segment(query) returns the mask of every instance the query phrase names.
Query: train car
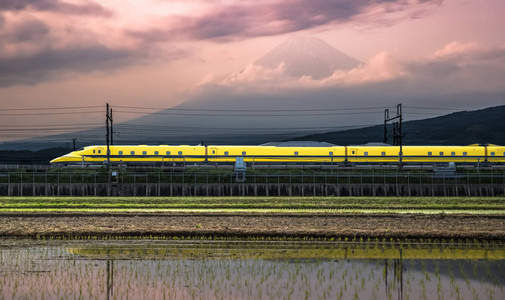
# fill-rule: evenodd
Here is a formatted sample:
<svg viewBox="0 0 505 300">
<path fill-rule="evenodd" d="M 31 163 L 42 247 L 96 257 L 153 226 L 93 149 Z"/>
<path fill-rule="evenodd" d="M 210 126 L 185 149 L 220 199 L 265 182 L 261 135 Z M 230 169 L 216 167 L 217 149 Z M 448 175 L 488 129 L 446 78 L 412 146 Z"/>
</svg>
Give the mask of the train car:
<svg viewBox="0 0 505 300">
<path fill-rule="evenodd" d="M 505 147 L 491 144 L 487 146 L 485 150 L 487 151 L 486 156 L 487 160 L 492 163 L 496 163 L 505 162 Z"/>
<path fill-rule="evenodd" d="M 143 145 L 131 146 L 109 146 L 110 153 L 109 157 L 111 164 L 138 165 L 170 165 L 187 162 L 204 162 L 206 157 L 206 149 L 202 146 L 191 146 L 187 145 L 175 146 L 164 145 L 154 146 Z M 71 165 L 97 165 L 107 163 L 107 146 L 88 146 L 52 160 L 50 164 Z"/>
<path fill-rule="evenodd" d="M 486 161 L 485 147 L 472 145 L 473 146 L 403 146 L 401 155 L 402 163 L 428 163 L 451 162 L 460 163 L 464 162 L 471 163 L 482 162 Z M 398 163 L 400 159 L 400 146 L 350 146 L 348 150 L 349 156 L 348 158 L 349 162 L 364 163 Z M 498 158 L 496 162 L 500 161 Z"/>
<path fill-rule="evenodd" d="M 208 146 L 208 160 L 214 162 L 235 162 L 236 157 L 243 157 L 245 162 L 254 163 L 268 163 L 281 162 L 290 163 L 303 162 L 310 163 L 314 162 L 321 163 L 330 163 L 345 160 L 345 151 L 344 147 L 287 147 L 265 146 Z"/>
<path fill-rule="evenodd" d="M 339 146 L 317 147 L 288 147 L 266 146 L 224 146 L 219 145 L 199 146 L 182 145 L 178 146 L 163 145 L 155 146 L 142 145 L 134 146 L 110 146 L 110 152 L 109 159 L 112 164 L 170 166 L 189 163 L 234 163 L 237 157 L 242 157 L 246 163 L 337 163 L 396 164 L 400 162 L 407 164 L 412 163 L 443 163 L 447 162 L 462 163 L 505 163 L 505 147 L 494 145 L 484 146 L 475 144 L 467 146 L 403 146 L 401 152 L 399 146 Z M 73 165 L 95 165 L 107 162 L 107 146 L 89 146 L 51 160 L 51 164 Z"/>
</svg>

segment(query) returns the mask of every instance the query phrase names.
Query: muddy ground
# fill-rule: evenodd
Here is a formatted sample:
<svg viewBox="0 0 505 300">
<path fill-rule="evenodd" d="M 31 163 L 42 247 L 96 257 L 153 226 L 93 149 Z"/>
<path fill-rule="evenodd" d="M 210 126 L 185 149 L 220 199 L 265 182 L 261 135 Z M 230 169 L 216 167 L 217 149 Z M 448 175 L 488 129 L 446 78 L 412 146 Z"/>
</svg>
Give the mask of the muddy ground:
<svg viewBox="0 0 505 300">
<path fill-rule="evenodd" d="M 3 214 L 0 218 L 0 237 L 77 236 L 186 236 L 238 237 L 236 238 L 265 236 L 278 237 L 387 237 L 410 238 L 440 238 L 457 239 L 461 238 L 505 240 L 505 218 L 497 216 L 439 215 L 280 215 L 264 214 L 266 215 L 186 214 L 41 214 L 13 215 Z"/>
</svg>

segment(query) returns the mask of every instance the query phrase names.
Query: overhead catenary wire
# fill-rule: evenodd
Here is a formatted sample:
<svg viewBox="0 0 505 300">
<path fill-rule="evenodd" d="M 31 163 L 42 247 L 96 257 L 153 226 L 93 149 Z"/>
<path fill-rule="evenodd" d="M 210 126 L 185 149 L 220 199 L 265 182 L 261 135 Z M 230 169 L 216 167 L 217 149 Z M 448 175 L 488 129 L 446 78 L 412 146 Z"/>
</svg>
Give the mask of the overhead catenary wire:
<svg viewBox="0 0 505 300">
<path fill-rule="evenodd" d="M 30 108 L 1 108 L 0 110 L 3 111 L 33 111 L 52 110 L 56 110 L 75 109 L 81 109 L 100 108 L 104 106 L 88 106 L 68 107 L 63 107 L 59 106 L 61 107 L 50 107 Z"/>
<path fill-rule="evenodd" d="M 150 107 L 126 106 L 119 105 L 113 107 L 119 108 L 132 109 L 155 110 L 178 111 L 193 111 L 226 112 L 270 112 L 268 111 L 281 112 L 286 111 L 293 112 L 297 111 L 302 112 L 308 111 L 312 112 L 319 111 L 341 111 L 364 110 L 381 110 L 391 108 L 390 106 L 366 107 L 344 108 L 330 108 L 308 109 L 243 109 L 208 109 L 186 108 L 172 108 Z M 405 106 L 405 108 L 418 109 L 443 110 L 460 111 L 464 111 L 460 108 L 447 108 L 427 107 L 409 106 Z"/>
<path fill-rule="evenodd" d="M 0 113 L 0 116 L 33 116 L 52 115 L 69 115 L 82 114 L 86 114 L 101 113 L 101 111 L 79 111 L 75 112 L 58 112 L 38 113 Z"/>
<path fill-rule="evenodd" d="M 2 127 L 9 128 L 29 127 L 30 128 L 39 128 L 43 126 L 50 127 L 73 126 L 71 127 L 83 126 L 87 126 L 85 127 L 92 126 L 99 126 L 102 124 L 100 123 L 89 123 L 83 124 L 81 123 L 77 124 L 71 123 L 73 124 L 29 124 L 9 125 L 2 125 Z"/>
<path fill-rule="evenodd" d="M 286 111 L 292 112 L 297 111 L 301 112 L 310 111 L 312 112 L 317 111 L 339 111 L 360 110 L 383 109 L 388 107 L 374 107 L 352 108 L 332 108 L 310 109 L 206 109 L 184 108 L 177 108 L 143 107 L 121 106 L 114 106 L 118 108 L 133 109 L 156 110 L 179 111 L 195 111 L 218 112 L 266 112 L 273 111 L 277 112 Z"/>
<path fill-rule="evenodd" d="M 358 115 L 368 115 L 381 113 L 381 110 L 390 106 L 343 108 L 293 109 L 211 109 L 177 108 L 143 107 L 118 105 L 114 107 L 121 108 L 116 113 L 126 114 L 192 116 L 199 117 L 239 118 L 250 117 L 258 118 L 308 117 Z M 352 129 L 379 125 L 373 124 L 302 127 L 266 127 L 248 126 L 248 128 L 199 126 L 170 126 L 170 125 L 119 123 L 115 129 L 115 136 L 117 132 L 126 131 L 124 135 L 147 133 L 153 132 L 158 133 L 169 132 L 170 136 L 174 132 L 187 130 L 205 134 L 214 132 L 227 133 L 255 131 L 261 134 L 283 134 L 287 131 L 291 132 L 324 131 Z M 100 129 L 102 123 L 87 123 L 85 124 L 36 124 L 4 125 L 0 128 L 0 132 L 4 133 L 4 137 L 12 138 L 33 137 L 33 133 L 39 133 L 34 136 L 40 138 L 40 132 L 46 132 L 54 134 L 72 134 L 72 131 L 79 134 L 81 142 L 86 137 L 90 137 L 89 141 L 101 136 L 96 134 L 86 134 L 88 130 Z M 69 116 L 87 114 L 102 114 L 103 110 L 95 110 L 104 106 L 72 106 L 70 107 L 9 108 L 2 109 L 0 115 L 4 117 L 68 115 Z M 409 115 L 441 116 L 445 113 L 436 112 L 436 110 L 461 111 L 461 109 L 411 106 L 406 106 Z M 435 127 L 437 125 L 423 125 L 424 128 Z M 161 110 L 163 111 L 148 112 L 148 110 Z M 428 110 L 431 112 L 419 112 L 419 110 Z"/>
<path fill-rule="evenodd" d="M 245 117 L 301 117 L 324 116 L 351 115 L 361 115 L 378 114 L 378 110 L 373 112 L 358 112 L 336 113 L 329 113 L 307 114 L 308 113 L 300 114 L 238 114 L 234 115 L 226 114 L 217 114 L 195 113 L 191 113 L 169 112 L 155 112 L 149 114 L 153 115 L 172 115 L 189 116 L 212 117 L 226 117 L 230 118 Z M 132 111 L 116 110 L 116 112 L 132 114 L 141 114 L 145 115 L 145 113 L 136 111 Z M 443 115 L 445 114 L 425 113 L 413 113 L 411 114 L 432 115 Z"/>
</svg>

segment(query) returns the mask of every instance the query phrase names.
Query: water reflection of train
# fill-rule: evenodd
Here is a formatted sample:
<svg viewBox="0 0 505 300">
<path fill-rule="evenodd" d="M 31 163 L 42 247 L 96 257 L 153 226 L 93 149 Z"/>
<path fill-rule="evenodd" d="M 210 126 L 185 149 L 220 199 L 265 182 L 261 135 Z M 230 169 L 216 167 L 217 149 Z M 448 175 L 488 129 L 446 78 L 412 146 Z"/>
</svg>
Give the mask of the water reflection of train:
<svg viewBox="0 0 505 300">
<path fill-rule="evenodd" d="M 400 147 L 383 145 L 377 146 L 334 146 L 308 147 L 268 146 L 228 146 L 220 145 L 192 146 L 186 145 L 172 146 L 166 145 L 150 146 L 146 145 L 126 146 L 110 146 L 110 162 L 114 165 L 150 165 L 159 166 L 170 165 L 183 162 L 193 164 L 216 163 L 234 163 L 238 157 L 247 163 L 265 164 L 278 163 L 326 163 L 330 164 L 353 163 L 382 164 L 403 162 L 401 163 L 408 164 L 452 162 L 456 163 L 505 163 L 505 147 L 491 144 L 487 145 L 474 144 L 466 146 L 403 146 L 400 154 Z M 88 146 L 53 159 L 50 163 L 58 165 L 96 165 L 103 164 L 108 158 L 106 146 Z"/>
</svg>

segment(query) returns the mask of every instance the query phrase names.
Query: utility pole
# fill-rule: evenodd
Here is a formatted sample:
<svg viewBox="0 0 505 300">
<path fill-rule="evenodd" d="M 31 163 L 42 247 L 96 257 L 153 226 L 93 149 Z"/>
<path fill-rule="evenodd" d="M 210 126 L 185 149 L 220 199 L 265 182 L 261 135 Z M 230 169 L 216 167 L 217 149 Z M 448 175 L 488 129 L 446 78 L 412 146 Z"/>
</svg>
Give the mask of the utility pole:
<svg viewBox="0 0 505 300">
<path fill-rule="evenodd" d="M 111 107 L 110 110 L 109 118 L 110 122 L 110 144 L 112 147 L 113 143 L 113 133 L 114 135 L 113 126 L 112 109 Z"/>
<path fill-rule="evenodd" d="M 107 167 L 109 167 L 110 161 L 110 157 L 109 153 L 110 147 L 110 137 L 109 120 L 110 120 L 109 113 L 109 105 L 107 102 L 106 107 L 106 134 L 107 158 Z"/>
<path fill-rule="evenodd" d="M 393 123 L 393 146 L 399 146 L 399 163 L 398 168 L 402 170 L 402 162 L 403 158 L 402 147 L 403 142 L 402 123 L 403 118 L 402 117 L 402 105 L 398 103 L 396 112 L 396 116 L 392 117 L 389 117 L 389 109 L 385 109 L 384 120 L 384 143 L 387 143 L 387 123 L 394 120 L 398 119 L 398 122 Z"/>
<path fill-rule="evenodd" d="M 76 138 L 73 138 L 73 151 L 76 151 Z"/>
<path fill-rule="evenodd" d="M 387 122 L 387 121 L 389 118 L 389 109 L 386 109 L 384 113 L 384 136 L 383 141 L 386 145 L 388 139 Z"/>
<path fill-rule="evenodd" d="M 399 168 L 401 171 L 402 167 L 402 160 L 403 156 L 402 147 L 403 142 L 402 123 L 402 108 L 401 104 L 398 104 L 397 107 L 397 114 L 399 117 L 399 125 L 398 140 L 400 148 L 399 155 Z"/>
<path fill-rule="evenodd" d="M 112 126 L 112 119 L 109 113 L 109 105 L 107 102 L 106 107 L 106 140 L 107 150 L 106 148 L 107 156 L 107 167 L 108 181 L 109 185 L 111 183 L 110 164 L 110 135 L 111 137 L 109 126 L 109 121 L 111 124 L 111 128 Z"/>
</svg>

